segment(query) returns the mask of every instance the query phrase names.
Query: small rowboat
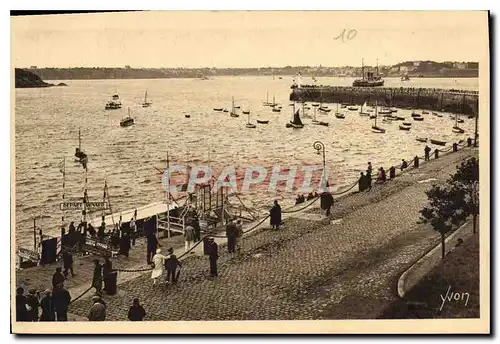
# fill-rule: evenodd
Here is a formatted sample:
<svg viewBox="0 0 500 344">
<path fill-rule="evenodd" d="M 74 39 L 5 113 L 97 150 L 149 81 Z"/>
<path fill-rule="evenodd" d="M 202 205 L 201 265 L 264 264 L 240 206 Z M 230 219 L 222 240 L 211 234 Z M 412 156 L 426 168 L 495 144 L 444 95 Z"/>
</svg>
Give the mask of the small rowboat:
<svg viewBox="0 0 500 344">
<path fill-rule="evenodd" d="M 246 123 L 246 128 L 256 128 L 256 125 L 252 123 Z"/>
<path fill-rule="evenodd" d="M 425 119 L 422 117 L 414 117 L 414 119 L 413 117 L 414 121 L 422 121 Z"/>
<path fill-rule="evenodd" d="M 341 108 L 345 108 L 348 106 L 345 104 L 341 104 L 340 108 L 341 106 Z"/>
<path fill-rule="evenodd" d="M 223 111 L 223 108 L 215 108 L 212 110 L 217 111 Z"/>
<path fill-rule="evenodd" d="M 410 126 L 413 124 L 410 122 L 403 122 L 402 124 L 406 126 Z"/>
<path fill-rule="evenodd" d="M 420 142 L 427 142 L 428 140 L 428 138 L 423 138 L 417 137 L 416 140 Z"/>
<path fill-rule="evenodd" d="M 464 120 L 463 119 L 459 119 L 458 118 L 457 123 L 464 123 Z"/>
<path fill-rule="evenodd" d="M 345 117 L 345 115 L 341 113 L 335 113 L 335 117 L 340 119 L 344 119 Z"/>
<path fill-rule="evenodd" d="M 356 106 L 350 106 L 349 105 L 348 110 L 353 111 L 357 111 L 359 108 Z"/>
<path fill-rule="evenodd" d="M 397 115 L 396 120 L 403 121 L 405 120 L 405 117 L 402 117 L 398 116 Z"/>
<path fill-rule="evenodd" d="M 243 114 L 250 114 L 250 111 L 242 111 Z"/>
<path fill-rule="evenodd" d="M 272 112 L 281 112 L 281 108 L 274 107 L 272 110 Z"/>
<path fill-rule="evenodd" d="M 332 109 L 324 108 L 325 107 L 320 107 L 319 110 L 320 111 L 329 113 L 331 110 Z"/>
<path fill-rule="evenodd" d="M 399 127 L 399 131 L 400 130 L 410 131 L 411 127 L 411 126 L 400 125 Z"/>
<path fill-rule="evenodd" d="M 370 115 L 370 119 L 374 119 L 378 117 L 375 115 Z"/>
<path fill-rule="evenodd" d="M 417 113 L 412 112 L 411 116 L 415 118 L 416 117 L 421 117 L 421 115 Z"/>
<path fill-rule="evenodd" d="M 385 133 L 386 131 L 386 130 L 380 127 L 376 126 L 372 126 L 372 132 L 379 133 Z"/>
<path fill-rule="evenodd" d="M 239 114 L 233 113 L 231 113 L 230 116 L 233 117 L 239 117 Z"/>
<path fill-rule="evenodd" d="M 257 123 L 262 124 L 268 124 L 269 122 L 269 120 L 257 120 L 256 119 Z"/>
<path fill-rule="evenodd" d="M 226 113 L 229 111 L 226 109 L 224 109 L 223 112 Z"/>
<path fill-rule="evenodd" d="M 468 119 L 472 119 L 476 117 L 473 115 L 468 115 L 467 117 Z"/>
<path fill-rule="evenodd" d="M 190 115 L 189 114 L 185 114 L 185 118 L 190 118 Z"/>
<path fill-rule="evenodd" d="M 465 132 L 465 130 L 457 126 L 454 126 L 452 130 L 454 133 L 458 133 L 461 134 Z"/>
<path fill-rule="evenodd" d="M 388 109 L 382 109 L 377 112 L 380 114 L 392 114 L 392 110 Z"/>
<path fill-rule="evenodd" d="M 424 110 L 423 112 L 422 110 L 422 114 L 429 114 L 429 112 Z"/>
<path fill-rule="evenodd" d="M 445 143 L 447 142 L 438 140 L 432 139 L 430 139 L 430 143 L 437 145 L 444 146 L 447 144 Z"/>
</svg>

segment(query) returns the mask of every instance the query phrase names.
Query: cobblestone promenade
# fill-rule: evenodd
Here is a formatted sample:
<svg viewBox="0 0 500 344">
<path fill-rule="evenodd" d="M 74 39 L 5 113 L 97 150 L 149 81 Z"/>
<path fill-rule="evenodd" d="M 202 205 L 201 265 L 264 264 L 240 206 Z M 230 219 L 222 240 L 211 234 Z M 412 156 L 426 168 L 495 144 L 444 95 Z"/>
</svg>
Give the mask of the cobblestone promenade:
<svg viewBox="0 0 500 344">
<path fill-rule="evenodd" d="M 148 313 L 147 320 L 258 320 L 375 318 L 397 297 L 396 286 L 400 274 L 425 252 L 440 241 L 438 237 L 427 225 L 418 224 L 419 211 L 426 202 L 425 190 L 438 181 L 445 181 L 462 159 L 478 153 L 474 150 L 466 149 L 424 164 L 418 169 L 408 171 L 382 186 L 375 186 L 371 191 L 342 198 L 335 203 L 331 222 L 304 219 L 306 215 L 314 215 L 318 210 L 308 210 L 308 214 L 297 213 L 292 217 L 285 220 L 285 225 L 279 231 L 259 230 L 243 239 L 243 251 L 239 257 L 231 258 L 220 245 L 219 278 L 215 280 L 208 279 L 208 258 L 195 255 L 184 260 L 179 284 L 172 286 L 153 286 L 148 272 L 120 284 L 118 295 L 104 297 L 107 304 L 107 320 L 125 320 L 133 298 L 138 297 Z M 70 312 L 85 317 L 91 304 L 88 297 L 71 304 Z"/>
</svg>

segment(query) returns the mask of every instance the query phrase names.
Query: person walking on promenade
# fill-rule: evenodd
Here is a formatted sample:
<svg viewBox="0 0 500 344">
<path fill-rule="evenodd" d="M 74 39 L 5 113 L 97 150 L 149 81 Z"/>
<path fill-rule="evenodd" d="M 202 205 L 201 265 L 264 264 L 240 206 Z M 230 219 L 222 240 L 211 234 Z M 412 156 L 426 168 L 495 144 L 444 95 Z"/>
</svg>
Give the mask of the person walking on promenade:
<svg viewBox="0 0 500 344">
<path fill-rule="evenodd" d="M 367 171 L 367 173 L 371 175 L 373 171 L 372 165 L 371 162 L 368 162 Z"/>
<path fill-rule="evenodd" d="M 241 219 L 238 219 L 236 223 L 236 248 L 238 253 L 241 252 L 242 244 L 242 238 L 244 233 L 243 232 Z"/>
<path fill-rule="evenodd" d="M 68 234 L 73 234 L 76 230 L 75 226 L 74 225 L 74 221 L 71 221 L 69 227 Z"/>
<path fill-rule="evenodd" d="M 379 171 L 377 177 L 376 183 L 384 183 L 386 180 L 386 173 L 382 166 L 381 168 L 380 166 Z"/>
<path fill-rule="evenodd" d="M 209 238 L 208 241 L 208 248 L 210 267 L 210 273 L 211 277 L 217 277 L 218 275 L 217 270 L 218 250 L 218 246 L 215 242 L 213 238 Z"/>
<path fill-rule="evenodd" d="M 331 213 L 331 208 L 333 205 L 334 201 L 333 197 L 329 191 L 326 191 L 322 193 L 320 197 L 320 205 L 321 209 L 325 211 L 326 216 L 329 217 Z M 328 183 L 327 182 L 326 186 L 329 187 Z"/>
<path fill-rule="evenodd" d="M 140 305 L 139 300 L 138 298 L 134 298 L 132 306 L 129 308 L 128 315 L 128 319 L 131 321 L 143 321 L 146 315 L 146 312 L 144 308 Z"/>
<path fill-rule="evenodd" d="M 407 168 L 408 168 L 408 164 L 405 159 L 402 159 L 402 161 L 401 168 L 400 166 L 401 171 Z"/>
<path fill-rule="evenodd" d="M 363 172 L 360 172 L 360 177 L 358 181 L 359 191 L 360 192 L 362 192 L 367 189 L 367 182 L 366 177 Z"/>
<path fill-rule="evenodd" d="M 51 321 L 55 321 L 55 314 L 52 297 L 51 293 L 49 289 L 48 289 L 43 292 L 43 296 L 40 302 L 41 312 L 40 321 L 42 322 Z"/>
<path fill-rule="evenodd" d="M 105 321 L 106 315 L 106 306 L 99 302 L 100 297 L 98 296 L 93 296 L 92 298 L 92 302 L 93 304 L 90 309 L 88 317 L 89 321 Z"/>
<path fill-rule="evenodd" d="M 236 251 L 236 242 L 237 228 L 235 223 L 232 219 L 226 226 L 226 233 L 228 249 L 228 252 L 232 257 Z"/>
<path fill-rule="evenodd" d="M 130 231 L 126 230 L 120 239 L 120 245 L 119 254 L 123 255 L 128 258 L 129 256 L 129 252 L 131 248 L 131 244 L 130 239 L 129 232 Z"/>
<path fill-rule="evenodd" d="M 99 241 L 104 241 L 106 225 L 104 220 L 103 218 L 101 225 L 99 226 L 97 234 Z"/>
<path fill-rule="evenodd" d="M 169 248 L 168 251 L 167 259 L 165 260 L 166 278 L 166 282 L 169 283 L 171 278 L 172 283 L 176 283 L 177 281 L 177 277 L 176 273 L 177 271 L 177 267 L 182 268 L 181 264 L 176 256 L 173 252 L 173 248 Z"/>
<path fill-rule="evenodd" d="M 194 240 L 195 242 L 199 242 L 201 239 L 201 231 L 200 222 L 198 217 L 197 214 L 194 214 L 192 222 L 192 225 L 194 229 Z"/>
<path fill-rule="evenodd" d="M 272 208 L 270 211 L 270 223 L 272 227 L 272 229 L 279 229 L 279 227 L 281 223 L 281 208 L 276 199 Z"/>
<path fill-rule="evenodd" d="M 56 321 L 68 321 L 67 316 L 69 305 L 71 301 L 71 296 L 69 292 L 63 287 L 62 282 L 53 288 L 52 296 L 52 300 L 54 309 L 56 316 Z"/>
<path fill-rule="evenodd" d="M 138 238 L 138 234 L 135 220 L 133 219 L 135 218 L 131 218 L 130 223 L 129 222 L 130 229 L 131 245 L 134 246 L 135 246 L 135 243 L 137 236 Z"/>
<path fill-rule="evenodd" d="M 194 229 L 192 225 L 190 224 L 188 224 L 185 229 L 184 233 L 185 247 L 185 252 L 188 252 L 191 247 L 193 243 L 195 234 L 194 233 Z"/>
<path fill-rule="evenodd" d="M 164 262 L 167 257 L 161 254 L 161 249 L 156 249 L 156 253 L 153 257 L 153 261 L 154 267 L 152 271 L 151 277 L 153 280 L 153 285 L 156 285 L 157 280 L 161 277 L 164 271 Z"/>
<path fill-rule="evenodd" d="M 158 247 L 161 247 L 155 234 L 153 233 L 148 233 L 147 238 L 146 236 L 147 242 L 147 264 L 150 265 L 152 264 L 152 259 L 156 252 Z"/>
<path fill-rule="evenodd" d="M 417 168 L 419 167 L 419 157 L 417 156 L 415 156 L 414 161 L 414 167 Z"/>
<path fill-rule="evenodd" d="M 68 271 L 71 272 L 71 276 L 74 277 L 75 275 L 73 268 L 73 256 L 71 252 L 67 249 L 64 249 L 62 259 L 63 257 L 63 264 L 64 270 L 63 274 L 66 279 L 68 275 Z"/>
<path fill-rule="evenodd" d="M 393 166 L 391 166 L 389 170 L 389 177 L 391 180 L 395 178 L 395 167 Z"/>
<path fill-rule="evenodd" d="M 39 303 L 38 297 L 36 294 L 36 290 L 32 288 L 33 289 L 30 289 L 27 296 L 26 297 L 26 304 L 28 307 L 28 320 L 32 322 L 36 322 L 38 321 L 39 309 L 40 304 Z"/>
<path fill-rule="evenodd" d="M 20 322 L 21 321 L 29 321 L 29 315 L 27 307 L 27 300 L 25 295 L 24 294 L 24 290 L 21 286 L 16 289 L 16 321 Z"/>
<path fill-rule="evenodd" d="M 95 288 L 97 292 L 101 292 L 102 288 L 102 265 L 101 265 L 99 260 L 95 258 L 94 263 L 94 267 L 92 285 Z"/>
<path fill-rule="evenodd" d="M 425 161 L 429 161 L 430 159 L 430 155 L 431 149 L 430 147 L 426 145 L 426 147 L 424 149 L 425 157 Z"/>
<path fill-rule="evenodd" d="M 367 170 L 366 173 L 366 186 L 369 192 L 371 190 L 372 184 L 372 175 L 370 170 Z"/>
<path fill-rule="evenodd" d="M 57 284 L 61 283 L 64 283 L 65 279 L 65 277 L 61 271 L 62 270 L 61 267 L 57 267 L 56 270 L 57 271 L 53 274 L 52 281 L 52 285 L 54 288 Z"/>
<path fill-rule="evenodd" d="M 110 283 L 110 275 L 112 271 L 112 263 L 108 256 L 104 258 L 104 263 L 102 266 L 102 272 L 104 284 L 104 288 L 103 289 L 104 291 L 108 291 Z"/>
</svg>

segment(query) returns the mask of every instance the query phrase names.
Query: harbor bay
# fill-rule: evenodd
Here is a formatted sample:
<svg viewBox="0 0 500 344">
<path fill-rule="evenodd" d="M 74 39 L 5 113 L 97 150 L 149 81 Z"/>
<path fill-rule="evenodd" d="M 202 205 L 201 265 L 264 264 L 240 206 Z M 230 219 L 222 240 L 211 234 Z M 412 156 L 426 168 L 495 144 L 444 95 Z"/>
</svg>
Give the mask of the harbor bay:
<svg viewBox="0 0 500 344">
<path fill-rule="evenodd" d="M 416 137 L 429 137 L 453 143 L 474 135 L 475 121 L 464 116 L 463 134 L 452 133 L 453 122 L 451 113 L 443 113 L 441 118 L 427 114 L 424 121 L 414 122 L 410 132 L 398 130 L 398 123 L 382 124 L 387 131 L 383 136 L 371 132 L 372 120 L 344 108 L 345 119 L 335 119 L 336 104 L 326 104 L 332 109 L 332 113 L 316 114 L 318 120 L 329 122 L 329 127 L 311 125 L 314 109 L 306 111 L 309 115 L 301 115 L 305 126 L 300 130 L 286 129 L 285 124 L 291 120 L 294 111 L 289 101 L 291 78 L 248 77 L 222 77 L 208 80 L 190 79 L 123 80 L 80 80 L 66 81 L 69 87 L 57 88 L 16 89 L 16 227 L 18 244 L 31 246 L 33 217 L 44 216 L 38 225 L 42 227 L 45 234 L 57 235 L 61 217 L 62 175 L 58 165 L 66 158 L 66 197 L 81 197 L 83 193 L 83 175 L 81 165 L 74 161 L 73 153 L 78 144 L 78 131 L 81 130 L 82 144 L 89 158 L 88 181 L 88 193 L 92 201 L 101 201 L 103 186 L 106 179 L 114 211 L 121 211 L 166 199 L 160 171 L 166 168 L 167 150 L 172 164 L 208 165 L 216 171 L 230 165 L 238 169 L 253 165 L 269 167 L 278 166 L 284 170 L 293 166 L 321 164 L 321 157 L 316 154 L 313 144 L 317 139 L 324 142 L 330 185 L 340 190 L 355 182 L 370 160 L 375 167 L 397 166 L 403 158 L 409 161 L 416 155 L 421 155 L 426 144 L 416 141 Z M 297 190 L 272 194 L 262 191 L 265 185 L 252 187 L 240 197 L 247 207 L 268 210 L 274 198 L 279 198 L 283 204 L 293 204 Z M 478 79 L 426 79 L 411 80 L 413 87 L 477 90 Z M 259 125 L 254 129 L 246 129 L 247 116 L 240 113 L 240 118 L 231 118 L 228 113 L 213 111 L 218 107 L 230 109 L 232 96 L 241 110 L 250 110 L 252 120 L 269 120 L 269 124 Z M 103 107 L 113 93 L 119 93 L 123 104 L 122 109 L 107 111 Z M 137 121 L 133 127 L 121 128 L 119 122 L 127 113 L 128 107 Z M 353 82 L 348 78 L 322 78 L 321 83 L 343 86 Z M 281 112 L 273 112 L 262 104 L 267 96 L 283 106 Z M 80 212 L 65 212 L 66 221 L 80 221 Z M 140 107 L 146 89 L 153 106 L 146 108 Z M 398 109 L 397 115 L 412 121 L 411 110 Z M 398 79 L 389 79 L 385 82 L 388 87 L 403 83 Z"/>
</svg>

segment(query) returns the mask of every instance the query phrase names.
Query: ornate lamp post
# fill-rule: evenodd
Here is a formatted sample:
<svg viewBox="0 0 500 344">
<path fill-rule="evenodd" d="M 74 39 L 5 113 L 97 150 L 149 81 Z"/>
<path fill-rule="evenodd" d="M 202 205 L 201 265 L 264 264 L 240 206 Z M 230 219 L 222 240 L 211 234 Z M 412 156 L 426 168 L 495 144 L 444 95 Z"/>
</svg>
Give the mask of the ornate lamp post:
<svg viewBox="0 0 500 344">
<path fill-rule="evenodd" d="M 323 163 L 323 168 L 322 179 L 326 181 L 326 165 L 325 148 L 324 144 L 320 141 L 316 141 L 315 143 L 314 141 L 313 147 L 316 151 L 316 155 L 317 153 L 319 156 L 322 151 Z"/>
</svg>

